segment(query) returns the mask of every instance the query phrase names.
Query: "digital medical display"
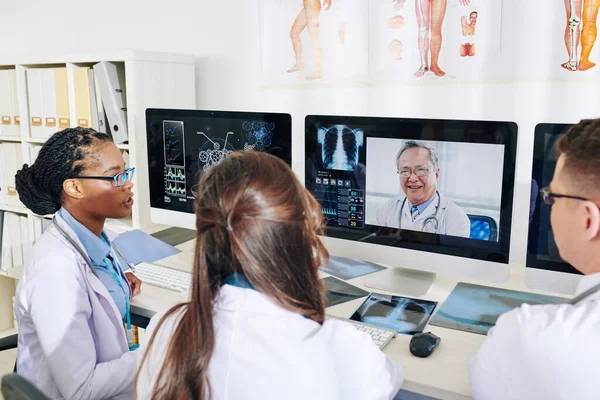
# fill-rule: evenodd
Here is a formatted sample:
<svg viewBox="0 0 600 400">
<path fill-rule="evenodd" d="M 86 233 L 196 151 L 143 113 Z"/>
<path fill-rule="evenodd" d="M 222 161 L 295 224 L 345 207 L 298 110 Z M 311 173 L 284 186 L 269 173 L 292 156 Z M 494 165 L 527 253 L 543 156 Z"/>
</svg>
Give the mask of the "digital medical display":
<svg viewBox="0 0 600 400">
<path fill-rule="evenodd" d="M 291 165 L 291 117 L 287 114 L 276 114 L 206 111 L 148 109 L 147 114 L 147 130 L 151 207 L 161 208 L 166 210 L 193 213 L 193 205 L 196 193 L 196 185 L 202 172 L 216 165 L 236 150 L 250 150 L 267 152 L 277 156 Z"/>
<path fill-rule="evenodd" d="M 492 261 L 508 262 L 508 254 L 512 208 L 516 146 L 516 125 L 508 122 L 429 120 L 364 117 L 307 116 L 306 121 L 305 154 L 305 184 L 319 202 L 327 224 L 327 235 L 338 238 L 459 255 L 468 251 L 468 257 L 488 259 Z"/>
</svg>

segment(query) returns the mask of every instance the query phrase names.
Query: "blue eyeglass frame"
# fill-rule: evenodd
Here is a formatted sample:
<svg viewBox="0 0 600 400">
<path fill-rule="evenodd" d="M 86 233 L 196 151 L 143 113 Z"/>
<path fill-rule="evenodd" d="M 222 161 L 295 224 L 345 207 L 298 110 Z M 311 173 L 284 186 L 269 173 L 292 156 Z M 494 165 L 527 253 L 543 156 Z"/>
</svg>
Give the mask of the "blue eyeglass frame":
<svg viewBox="0 0 600 400">
<path fill-rule="evenodd" d="M 125 171 L 119 173 L 113 176 L 76 176 L 72 178 L 81 179 L 91 179 L 112 180 L 115 182 L 115 187 L 122 187 L 127 181 L 131 181 L 135 174 L 135 166 L 130 168 L 126 168 Z M 125 177 L 121 184 L 118 183 L 121 177 Z"/>
</svg>

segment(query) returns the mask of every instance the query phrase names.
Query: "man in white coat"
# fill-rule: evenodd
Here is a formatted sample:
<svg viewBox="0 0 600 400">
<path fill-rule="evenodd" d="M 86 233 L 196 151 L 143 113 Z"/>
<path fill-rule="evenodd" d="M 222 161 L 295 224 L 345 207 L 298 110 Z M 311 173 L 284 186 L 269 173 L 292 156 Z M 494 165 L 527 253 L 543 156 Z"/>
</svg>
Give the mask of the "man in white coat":
<svg viewBox="0 0 600 400">
<path fill-rule="evenodd" d="M 563 305 L 524 305 L 501 316 L 470 365 L 472 393 L 475 399 L 545 399 L 572 399 L 583 400 L 600 398 L 600 388 L 598 384 L 598 365 L 600 355 L 600 119 L 582 121 L 570 129 L 556 144 L 559 156 L 553 178 L 548 188 L 541 189 L 541 194 L 545 203 L 551 205 L 551 225 L 561 258 L 583 273 L 574 298 Z"/>
<path fill-rule="evenodd" d="M 396 161 L 397 171 L 400 178 L 400 185 L 405 196 L 392 199 L 381 207 L 376 216 L 375 225 L 434 233 L 468 238 L 470 234 L 470 221 L 466 213 L 452 201 L 438 192 L 437 187 L 440 171 L 438 159 L 434 149 L 427 146 L 423 142 L 409 141 L 397 152 Z"/>
</svg>

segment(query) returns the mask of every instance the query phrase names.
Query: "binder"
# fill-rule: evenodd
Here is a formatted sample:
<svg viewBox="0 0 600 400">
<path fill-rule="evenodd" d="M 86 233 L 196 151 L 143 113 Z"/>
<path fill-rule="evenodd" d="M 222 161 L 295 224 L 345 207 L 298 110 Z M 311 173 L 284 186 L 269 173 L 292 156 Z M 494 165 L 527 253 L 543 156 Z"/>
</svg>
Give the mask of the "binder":
<svg viewBox="0 0 600 400">
<path fill-rule="evenodd" d="M 119 74 L 117 66 L 113 63 L 103 61 L 94 65 L 95 78 L 98 84 L 103 105 L 106 113 L 109 126 L 114 142 L 118 144 L 128 141 L 128 134 L 126 122 L 125 95 L 124 73 Z"/>
<path fill-rule="evenodd" d="M 69 105 L 68 87 L 67 68 L 55 68 L 54 71 L 55 88 L 56 100 L 56 112 L 58 120 L 58 130 L 62 130 L 71 127 Z"/>
<path fill-rule="evenodd" d="M 13 267 L 22 266 L 24 262 L 23 257 L 21 234 L 20 216 L 16 214 L 12 213 L 6 213 L 9 221 L 9 231 L 11 238 L 12 264 Z"/>
<path fill-rule="evenodd" d="M 30 136 L 34 138 L 45 138 L 45 130 L 43 124 L 43 102 L 42 87 L 41 74 L 39 69 L 27 69 L 26 73 L 27 83 L 27 88 L 30 119 Z"/>
<path fill-rule="evenodd" d="M 0 135 L 12 136 L 16 137 L 20 136 L 19 115 L 16 82 L 16 73 L 14 69 L 9 70 L 0 70 Z"/>
<path fill-rule="evenodd" d="M 4 157 L 4 153 L 3 146 L 5 145 L 0 143 L 0 204 L 7 204 L 7 190 L 5 176 L 5 172 L 4 163 L 5 165 Z M 0 229 L 1 231 L 1 227 L 0 225 Z"/>
<path fill-rule="evenodd" d="M 92 118 L 91 114 L 92 112 L 90 96 L 88 70 L 90 69 L 86 67 L 81 67 L 73 69 L 75 93 L 76 115 L 75 124 L 83 128 L 92 128 Z"/>
<path fill-rule="evenodd" d="M 29 160 L 30 158 L 29 165 L 35 164 L 34 163 L 38 156 L 41 149 L 41 146 L 31 146 L 29 149 Z"/>
<path fill-rule="evenodd" d="M 10 270 L 13 266 L 12 250 L 11 248 L 12 244 L 10 231 L 9 224 L 9 217 L 10 213 L 4 211 L 4 217 L 2 223 L 2 229 L 3 233 L 2 235 L 1 250 L 0 269 L 6 271 Z"/>
<path fill-rule="evenodd" d="M 99 127 L 99 116 L 97 110 L 98 109 L 97 102 L 97 98 L 95 80 L 94 73 L 93 69 L 88 69 L 88 84 L 90 96 L 91 112 L 91 126 L 95 131 L 103 132 Z"/>
<path fill-rule="evenodd" d="M 14 82 L 11 82 L 12 77 L 10 73 L 10 70 L 0 70 L 0 134 L 8 136 L 19 136 L 18 130 L 15 130 L 15 126 L 13 122 L 14 115 L 12 94 Z"/>
<path fill-rule="evenodd" d="M 22 168 L 23 164 L 22 158 L 21 147 L 21 143 L 11 143 L 5 142 L 1 144 L 2 150 L 2 154 L 4 173 L 4 178 L 6 189 L 6 204 L 17 206 L 23 206 L 19 199 L 16 189 L 15 182 L 15 175 L 18 169 Z"/>
<path fill-rule="evenodd" d="M 42 218 L 35 217 L 31 217 L 33 218 L 33 233 L 34 235 L 33 240 L 34 244 L 38 240 L 39 240 L 43 233 Z"/>
<path fill-rule="evenodd" d="M 20 115 L 17 84 L 16 71 L 15 69 L 8 70 L 11 102 L 12 118 L 12 123 L 11 127 L 7 133 L 7 135 L 12 136 L 20 136 Z"/>
<path fill-rule="evenodd" d="M 21 239 L 22 254 L 23 262 L 25 261 L 29 252 L 33 245 L 33 243 L 30 237 L 29 229 L 28 224 L 28 220 L 26 216 L 19 216 L 20 227 Z"/>
<path fill-rule="evenodd" d="M 110 131 L 101 98 L 100 91 L 94 70 L 90 68 L 90 80 L 93 85 L 94 89 L 95 99 L 96 109 L 91 111 L 96 112 L 98 121 L 98 131 L 103 133 L 110 134 Z M 92 94 L 92 90 L 90 93 Z"/>
<path fill-rule="evenodd" d="M 54 69 L 46 68 L 39 70 L 41 80 L 42 92 L 43 121 L 44 133 L 43 137 L 46 138 L 50 136 L 58 131 L 57 106 L 57 102 L 55 78 L 55 74 Z"/>
</svg>

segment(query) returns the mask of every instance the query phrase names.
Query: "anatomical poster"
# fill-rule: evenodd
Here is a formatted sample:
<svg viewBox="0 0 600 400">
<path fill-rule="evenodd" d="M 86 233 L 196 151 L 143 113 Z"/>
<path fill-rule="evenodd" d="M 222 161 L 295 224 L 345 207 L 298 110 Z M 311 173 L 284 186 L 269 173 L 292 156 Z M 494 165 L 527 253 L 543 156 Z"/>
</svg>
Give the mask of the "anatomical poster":
<svg viewBox="0 0 600 400">
<path fill-rule="evenodd" d="M 397 81 L 432 81 L 444 79 L 479 80 L 492 79 L 498 75 L 501 56 L 502 14 L 502 0 L 369 0 L 369 20 L 370 80 L 374 82 Z"/>
</svg>

